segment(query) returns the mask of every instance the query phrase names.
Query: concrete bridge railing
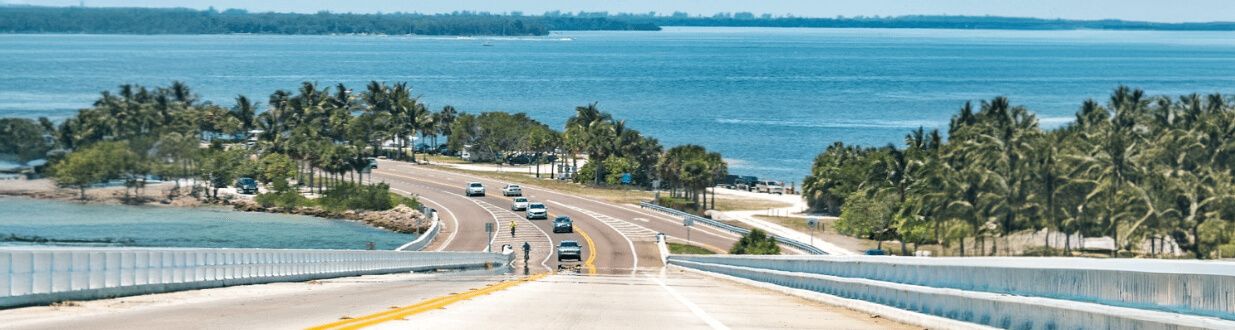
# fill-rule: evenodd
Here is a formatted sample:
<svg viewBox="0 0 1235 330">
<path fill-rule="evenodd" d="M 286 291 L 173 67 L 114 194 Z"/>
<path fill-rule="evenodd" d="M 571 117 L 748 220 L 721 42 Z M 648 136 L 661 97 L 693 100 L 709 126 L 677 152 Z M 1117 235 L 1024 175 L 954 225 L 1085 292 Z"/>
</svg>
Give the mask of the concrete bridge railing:
<svg viewBox="0 0 1235 330">
<path fill-rule="evenodd" d="M 1235 264 L 1199 261 L 1057 258 L 926 258 L 847 256 L 693 256 L 673 255 L 668 258 L 670 264 L 853 299 L 858 299 L 932 315 L 1004 328 L 1046 329 L 1099 328 L 1235 328 Z"/>
<path fill-rule="evenodd" d="M 509 263 L 509 256 L 490 253 L 371 251 L 353 250 L 208 249 L 204 248 L 92 248 L 25 247 L 21 248 L 0 248 L 0 307 L 7 307 L 48 303 L 67 300 L 80 300 L 247 284 L 310 280 L 349 276 L 443 269 L 500 268 Z"/>
<path fill-rule="evenodd" d="M 741 235 L 749 234 L 750 230 L 732 225 L 719 221 L 691 214 L 685 212 L 651 203 L 644 201 L 639 204 L 643 208 L 672 215 L 681 218 L 689 218 L 694 222 L 696 222 L 714 227 Z M 827 252 L 812 245 L 799 241 L 776 235 L 769 234 L 779 243 L 802 251 L 809 254 L 822 255 L 826 255 Z"/>
</svg>

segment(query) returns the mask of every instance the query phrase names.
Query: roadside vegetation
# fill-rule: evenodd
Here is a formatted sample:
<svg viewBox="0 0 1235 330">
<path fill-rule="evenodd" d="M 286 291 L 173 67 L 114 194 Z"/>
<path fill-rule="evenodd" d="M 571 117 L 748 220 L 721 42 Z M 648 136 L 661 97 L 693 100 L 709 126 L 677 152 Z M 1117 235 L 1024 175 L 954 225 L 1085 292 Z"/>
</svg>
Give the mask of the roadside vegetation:
<svg viewBox="0 0 1235 330">
<path fill-rule="evenodd" d="M 230 202 L 219 193 L 220 189 L 232 186 L 241 178 L 251 178 L 267 188 L 254 199 L 262 207 L 279 207 L 285 210 L 314 207 L 333 212 L 356 211 L 386 211 L 402 204 L 414 209 L 420 206 L 414 199 L 393 194 L 385 184 L 367 185 L 363 180 L 375 150 L 371 137 L 376 121 L 382 121 L 384 130 L 421 129 L 396 115 L 423 109 L 403 86 L 376 85 L 363 101 L 343 92 L 333 95 L 308 83 L 296 94 L 285 91 L 273 93 L 268 111 L 258 114 L 258 104 L 244 96 L 237 97 L 235 106 L 227 108 L 208 102 L 199 102 L 187 85 L 177 82 L 166 88 L 148 88 L 123 84 L 116 93 L 104 92 L 92 106 L 56 125 L 45 119 L 2 119 L 4 153 L 17 155 L 21 161 L 46 156 L 50 165 L 41 169 L 60 186 L 75 189 L 84 200 L 87 189 L 111 182 L 124 185 L 125 202 L 145 203 L 143 189 L 152 181 L 164 180 L 176 182 L 163 198 L 169 200 L 187 196 L 210 202 Z M 389 153 L 395 157 L 411 157 L 403 147 Z M 385 112 L 357 111 L 362 104 Z"/>
<path fill-rule="evenodd" d="M 741 254 L 760 255 L 778 255 L 781 251 L 775 239 L 762 230 L 757 228 L 753 228 L 746 234 L 736 242 L 729 252 L 730 254 L 743 255 Z"/>
<path fill-rule="evenodd" d="M 705 255 L 716 254 L 713 252 L 705 248 L 697 246 L 678 243 L 667 243 L 670 253 L 675 254 L 686 254 L 701 255 Z"/>
<path fill-rule="evenodd" d="M 1037 255 L 1073 254 L 1078 248 L 1073 237 L 1108 237 L 1114 241 L 1114 255 L 1163 256 L 1164 252 L 1179 249 L 1199 259 L 1235 255 L 1235 176 L 1235 108 L 1223 95 L 1187 95 L 1176 98 L 1146 96 L 1142 91 L 1119 86 L 1104 105 L 1091 99 L 1082 104 L 1075 121 L 1056 129 L 1042 130 L 1036 116 L 1025 107 L 1014 106 L 1003 96 L 981 103 L 977 109 L 967 102 L 953 118 L 945 140 L 939 131 L 915 130 L 906 136 L 904 147 L 892 146 L 870 148 L 834 143 L 815 159 L 811 174 L 804 181 L 804 195 L 815 210 L 841 216 L 835 227 L 844 234 L 877 240 L 899 240 L 903 255 L 919 244 L 939 244 L 965 255 L 1008 254 L 1008 238 L 1017 234 L 1047 230 Z M 1062 246 L 1050 244 L 1052 233 L 1065 236 Z"/>
</svg>

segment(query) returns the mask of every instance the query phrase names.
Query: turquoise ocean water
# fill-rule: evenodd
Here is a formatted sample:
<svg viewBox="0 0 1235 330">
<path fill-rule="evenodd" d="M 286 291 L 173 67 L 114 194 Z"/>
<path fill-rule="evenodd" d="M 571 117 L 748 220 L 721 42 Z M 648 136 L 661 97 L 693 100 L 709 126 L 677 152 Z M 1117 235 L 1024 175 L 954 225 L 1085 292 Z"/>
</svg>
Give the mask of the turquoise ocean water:
<svg viewBox="0 0 1235 330">
<path fill-rule="evenodd" d="M 101 91 L 125 83 L 163 86 L 173 80 L 185 80 L 205 99 L 228 105 L 238 93 L 263 101 L 275 89 L 294 89 L 305 79 L 327 85 L 341 82 L 358 89 L 369 80 L 408 81 L 433 109 L 449 104 L 465 112 L 502 111 L 524 112 L 559 128 L 576 106 L 593 102 L 667 145 L 694 143 L 721 151 L 730 161 L 731 172 L 800 182 L 815 155 L 833 141 L 870 145 L 900 143 L 907 132 L 915 127 L 942 128 L 963 102 L 1005 95 L 1037 112 L 1044 127 L 1065 124 L 1086 97 L 1103 101 L 1119 83 L 1142 88 L 1153 94 L 1235 92 L 1235 32 L 921 30 L 917 29 L 780 29 L 672 27 L 660 32 L 560 32 L 546 38 L 477 38 L 384 36 L 279 36 L 257 35 L 150 36 L 116 35 L 0 35 L 0 116 L 62 118 L 91 103 Z"/>
</svg>

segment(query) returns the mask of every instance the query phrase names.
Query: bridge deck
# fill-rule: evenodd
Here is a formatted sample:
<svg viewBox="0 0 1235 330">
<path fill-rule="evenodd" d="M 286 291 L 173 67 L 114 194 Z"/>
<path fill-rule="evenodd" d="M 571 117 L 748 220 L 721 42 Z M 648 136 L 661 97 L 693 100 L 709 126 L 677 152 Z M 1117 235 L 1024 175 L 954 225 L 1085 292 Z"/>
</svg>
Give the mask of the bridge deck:
<svg viewBox="0 0 1235 330">
<path fill-rule="evenodd" d="M 454 329 L 661 328 L 693 329 L 704 328 L 755 328 L 906 329 L 910 327 L 842 308 L 826 305 L 709 277 L 672 271 L 667 274 L 649 272 L 632 275 L 554 275 L 397 320 L 376 324 L 377 328 Z M 0 311 L 0 322 L 7 329 L 89 328 L 94 329 L 171 328 L 230 328 L 299 329 L 391 310 L 395 307 L 414 305 L 433 298 L 450 296 L 514 278 L 508 275 L 399 274 L 343 278 L 305 283 L 277 283 L 180 292 L 82 302 L 69 306 L 20 308 Z"/>
</svg>

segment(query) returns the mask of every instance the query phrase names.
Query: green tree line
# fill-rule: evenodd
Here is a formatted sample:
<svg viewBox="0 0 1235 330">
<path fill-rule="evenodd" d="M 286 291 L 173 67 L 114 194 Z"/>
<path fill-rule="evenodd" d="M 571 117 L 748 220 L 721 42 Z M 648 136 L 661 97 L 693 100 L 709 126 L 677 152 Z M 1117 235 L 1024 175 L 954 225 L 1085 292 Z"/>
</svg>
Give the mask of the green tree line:
<svg viewBox="0 0 1235 330">
<path fill-rule="evenodd" d="M 101 8 L 0 5 L 0 33 L 81 33 L 104 34 L 224 34 L 231 33 L 315 35 L 330 34 L 451 35 L 543 36 L 551 30 L 660 30 L 654 25 L 622 22 L 602 18 L 521 16 L 492 14 L 480 12 L 461 12 L 431 15 L 410 13 L 362 14 L 321 12 L 314 14 L 276 13 L 252 13 L 242 10 L 231 9 L 220 12 L 213 9 L 199 10 L 180 8 Z"/>
<path fill-rule="evenodd" d="M 470 151 L 485 161 L 503 162 L 514 156 L 529 157 L 532 164 L 576 164 L 586 158 L 573 180 L 594 185 L 629 185 L 648 188 L 658 178 L 677 195 L 691 197 L 705 209 L 709 203 L 698 198 L 728 172 L 721 155 L 691 144 L 664 150 L 656 139 L 644 135 L 592 104 L 578 107 L 560 131 L 521 113 L 487 112 L 474 115 L 446 106 L 434 112 L 416 97 L 407 83 L 387 83 L 372 81 L 360 92 L 341 84 L 328 87 L 305 81 L 295 90 L 278 90 L 271 94 L 264 105 L 241 94 L 230 107 L 204 102 L 182 81 L 158 88 L 122 84 L 116 92 L 104 91 L 92 106 L 56 125 L 46 120 L 10 120 L 5 131 L 20 131 L 31 138 L 2 145 L 29 155 L 44 154 L 53 147 L 71 151 L 65 159 L 53 159 L 52 174 L 61 185 L 81 189 L 104 181 L 121 180 L 137 191 L 149 176 L 156 176 L 171 180 L 194 179 L 202 183 L 204 196 L 217 199 L 217 190 L 244 176 L 275 186 L 276 191 L 285 192 L 290 180 L 318 194 L 344 183 L 362 182 L 375 156 L 416 161 L 418 152 L 428 149 L 436 153 L 440 136 L 446 139 L 445 149 L 454 152 Z"/>
<path fill-rule="evenodd" d="M 1044 131 L 1033 113 L 1001 96 L 981 103 L 977 109 L 967 102 L 951 120 L 946 141 L 938 130 L 917 129 L 906 136 L 904 146 L 863 147 L 834 143 L 818 156 L 803 185 L 804 194 L 813 209 L 841 215 L 836 227 L 844 233 L 881 240 L 899 240 L 906 245 L 935 243 L 958 248 L 961 255 L 992 255 L 998 253 L 1000 240 L 1017 233 L 1049 229 L 1045 245 L 1049 245 L 1050 233 L 1065 234 L 1064 253 L 1074 248 L 1070 239 L 1076 235 L 1113 238 L 1116 253 L 1162 254 L 1170 242 L 1198 258 L 1234 255 L 1235 180 L 1232 176 L 1235 158 L 1235 107 L 1220 94 L 1173 97 L 1147 97 L 1143 91 L 1120 86 L 1104 105 L 1094 100 L 1084 101 L 1071 124 Z M 966 247 L 966 238 L 972 238 L 973 245 Z"/>
</svg>

